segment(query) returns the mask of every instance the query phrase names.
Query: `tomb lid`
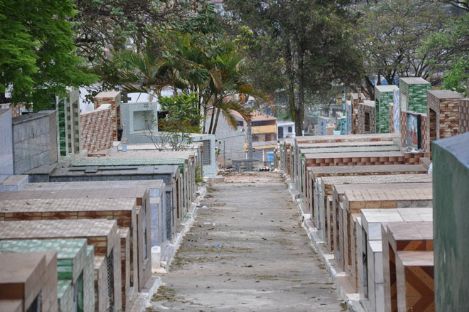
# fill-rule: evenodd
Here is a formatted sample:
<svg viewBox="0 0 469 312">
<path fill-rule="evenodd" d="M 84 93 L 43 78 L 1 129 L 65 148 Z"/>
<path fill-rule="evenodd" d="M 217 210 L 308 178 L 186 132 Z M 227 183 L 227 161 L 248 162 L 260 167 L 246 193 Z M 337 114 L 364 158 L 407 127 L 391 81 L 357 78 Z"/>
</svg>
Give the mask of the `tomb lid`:
<svg viewBox="0 0 469 312">
<path fill-rule="evenodd" d="M 457 92 L 450 90 L 430 90 L 427 92 L 437 98 L 442 99 L 456 99 L 463 98 L 463 95 Z"/>
<path fill-rule="evenodd" d="M 402 262 L 403 265 L 407 267 L 418 266 L 426 266 L 433 267 L 434 265 L 434 252 L 432 251 L 398 251 L 397 254 L 398 259 Z"/>
<path fill-rule="evenodd" d="M 377 85 L 375 87 L 378 92 L 383 93 L 393 92 L 398 89 L 398 87 L 394 85 Z"/>
<path fill-rule="evenodd" d="M 447 151 L 451 154 L 464 166 L 469 169 L 469 131 L 467 133 L 460 135 L 439 140 L 433 143 L 437 145 L 441 148 Z"/>
<path fill-rule="evenodd" d="M 408 85 L 417 84 L 419 85 L 424 84 L 430 84 L 429 82 L 424 79 L 420 77 L 402 77 L 401 79 L 400 77 L 400 82 L 403 82 Z"/>
</svg>

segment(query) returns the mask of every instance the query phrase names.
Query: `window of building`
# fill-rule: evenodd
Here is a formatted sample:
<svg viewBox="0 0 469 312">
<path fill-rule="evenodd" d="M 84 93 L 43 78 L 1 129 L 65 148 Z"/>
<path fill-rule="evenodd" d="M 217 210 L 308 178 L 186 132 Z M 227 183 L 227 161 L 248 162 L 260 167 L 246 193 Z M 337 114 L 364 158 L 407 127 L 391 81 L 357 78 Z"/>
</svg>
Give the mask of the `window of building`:
<svg viewBox="0 0 469 312">
<path fill-rule="evenodd" d="M 292 133 L 292 128 L 290 125 L 288 128 L 288 132 L 291 133 Z"/>
<path fill-rule="evenodd" d="M 262 120 L 258 121 L 252 121 L 251 124 L 253 127 L 262 126 L 273 125 L 275 124 L 275 120 Z"/>
<path fill-rule="evenodd" d="M 211 158 L 210 160 L 211 155 L 210 150 L 211 152 L 211 141 L 209 140 L 203 140 L 202 161 L 202 165 L 210 165 L 211 163 Z"/>
<path fill-rule="evenodd" d="M 284 137 L 284 129 L 283 127 L 279 127 L 278 130 L 278 138 L 281 139 Z"/>
</svg>

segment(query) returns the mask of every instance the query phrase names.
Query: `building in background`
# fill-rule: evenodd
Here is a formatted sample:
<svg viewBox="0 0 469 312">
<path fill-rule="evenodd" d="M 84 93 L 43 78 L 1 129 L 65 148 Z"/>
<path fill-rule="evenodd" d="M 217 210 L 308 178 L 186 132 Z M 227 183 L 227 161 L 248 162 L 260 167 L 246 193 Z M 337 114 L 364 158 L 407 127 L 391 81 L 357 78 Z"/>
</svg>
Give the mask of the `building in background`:
<svg viewBox="0 0 469 312">
<path fill-rule="evenodd" d="M 267 161 L 267 154 L 272 152 L 276 149 L 278 139 L 277 134 L 278 130 L 277 125 L 277 120 L 275 117 L 262 114 L 258 113 L 254 113 L 252 117 L 251 124 L 252 139 L 253 153 L 253 158 L 260 161 L 265 162 Z M 247 144 L 246 146 L 246 152 L 247 150 Z"/>
<path fill-rule="evenodd" d="M 294 138 L 295 136 L 295 123 L 291 121 L 277 121 L 277 129 L 278 127 L 277 136 L 278 140 L 284 139 L 287 138 Z"/>
<path fill-rule="evenodd" d="M 244 147 L 246 140 L 245 122 L 241 115 L 235 112 L 231 112 L 236 121 L 236 126 L 231 125 L 223 114 L 220 114 L 216 131 L 215 136 L 217 144 L 217 154 L 218 162 L 221 167 L 227 168 L 232 166 L 233 160 L 240 160 L 245 159 L 246 155 Z M 209 127 L 210 122 L 210 118 L 207 118 L 206 123 L 206 128 Z"/>
</svg>

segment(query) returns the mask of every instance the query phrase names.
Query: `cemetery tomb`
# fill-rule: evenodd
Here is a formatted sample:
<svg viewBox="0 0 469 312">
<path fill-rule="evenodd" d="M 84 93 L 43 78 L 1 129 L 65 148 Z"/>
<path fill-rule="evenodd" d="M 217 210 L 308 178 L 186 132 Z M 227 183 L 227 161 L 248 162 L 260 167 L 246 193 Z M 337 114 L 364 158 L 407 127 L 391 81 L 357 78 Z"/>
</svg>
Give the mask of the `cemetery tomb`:
<svg viewBox="0 0 469 312">
<path fill-rule="evenodd" d="M 426 221 L 431 222 L 433 218 L 432 212 L 433 208 L 398 208 L 396 209 L 362 209 L 360 214 L 361 224 L 361 228 L 357 228 L 357 266 L 359 286 L 360 301 L 367 311 L 384 311 L 384 286 L 382 256 L 382 242 L 381 225 L 393 222 L 421 222 Z"/>
<path fill-rule="evenodd" d="M 17 309 L 19 302 L 21 306 L 21 311 L 57 311 L 57 261 L 55 252 L 29 252 L 26 257 L 24 253 L 0 253 L 0 284 L 0 308 Z M 4 301 L 15 301 L 15 303 L 9 303 Z"/>
<path fill-rule="evenodd" d="M 423 78 L 417 77 L 403 77 L 405 78 L 400 78 L 399 82 L 400 96 L 401 112 L 411 112 L 423 114 L 427 114 L 427 91 L 431 89 L 431 84 Z"/>
<path fill-rule="evenodd" d="M 375 87 L 376 109 L 377 120 L 376 124 L 377 124 L 376 128 L 378 133 L 386 133 L 393 132 L 390 129 L 390 121 L 392 114 L 391 106 L 394 102 L 394 94 L 395 90 L 398 90 L 398 87 L 393 85 L 379 85 Z"/>
<path fill-rule="evenodd" d="M 307 174 L 306 189 L 309 190 L 306 194 L 307 210 L 309 213 L 313 213 L 316 202 L 314 191 L 317 187 L 315 183 L 318 178 L 332 176 L 348 176 L 371 175 L 410 174 L 416 174 L 427 173 L 428 170 L 422 165 L 373 165 L 371 166 L 340 166 L 318 167 L 311 167 L 307 168 Z"/>
<path fill-rule="evenodd" d="M 122 306 L 121 289 L 120 246 L 120 239 L 117 230 L 117 225 L 115 220 L 92 219 L 79 219 L 77 220 L 45 220 L 23 221 L 0 221 L 0 240 L 58 239 L 81 238 L 86 239 L 88 244 L 94 246 L 95 254 L 97 256 L 103 257 L 101 268 L 106 275 L 106 279 L 95 279 L 95 291 L 96 295 L 95 304 L 98 308 L 98 311 L 120 311 Z"/>
<path fill-rule="evenodd" d="M 357 274 L 356 251 L 356 231 L 357 225 L 355 221 L 361 209 L 368 208 L 382 208 L 387 209 L 391 208 L 414 207 L 429 207 L 432 203 L 432 190 L 431 183 L 398 183 L 394 184 L 389 184 L 383 189 L 383 185 L 375 184 L 349 185 L 340 185 L 334 186 L 334 201 L 335 209 L 332 216 L 336 219 L 334 225 L 334 232 L 336 236 L 337 248 L 335 252 L 340 266 L 345 272 L 349 273 L 353 284 L 357 287 Z"/>
<path fill-rule="evenodd" d="M 143 238 L 144 233 L 138 231 L 138 226 L 139 222 L 146 222 L 148 228 L 150 225 L 150 219 L 145 219 L 137 218 L 135 202 L 135 196 L 128 199 L 88 199 L 86 195 L 87 191 L 62 191 L 54 192 L 53 199 L 33 199 L 39 196 L 42 192 L 36 192 L 36 196 L 30 192 L 22 192 L 2 194 L 0 196 L 0 220 L 7 221 L 34 220 L 73 219 L 115 219 L 119 227 L 129 229 L 129 247 L 131 251 L 128 258 L 121 259 L 124 261 L 129 261 L 131 278 L 129 282 L 129 287 L 133 288 L 137 286 L 135 291 L 129 288 L 124 291 L 126 293 L 135 293 L 141 288 L 138 288 L 138 271 L 151 270 L 151 264 L 145 263 L 138 256 L 138 242 L 145 243 L 148 249 L 150 243 L 149 230 L 146 234 L 146 239 Z M 78 198 L 70 198 L 73 194 L 78 195 L 82 195 L 82 199 Z M 4 198 L 18 198 L 16 199 L 9 199 L 1 200 Z M 44 192 L 44 196 L 47 197 L 47 192 Z M 124 279 L 123 286 L 127 284 Z M 146 264 L 148 268 L 142 268 Z M 126 267 L 120 267 L 125 271 Z M 20 198 L 32 198 L 32 199 L 22 199 Z M 147 279 L 141 282 L 146 283 Z M 104 197 L 106 192 L 102 192 Z M 143 236 L 140 240 L 138 236 Z"/>
<path fill-rule="evenodd" d="M 57 292 L 59 311 L 70 311 L 76 309 L 76 311 L 95 311 L 94 301 L 95 297 L 94 290 L 94 272 L 93 258 L 94 252 L 92 246 L 88 246 L 85 239 L 53 239 L 51 240 L 6 240 L 0 241 L 0 253 L 7 252 L 25 253 L 34 252 L 57 252 L 57 263 L 56 272 L 59 283 Z M 73 295 L 71 301 L 72 305 L 68 305 L 70 301 L 67 296 L 70 291 Z"/>
<path fill-rule="evenodd" d="M 401 222 L 397 223 L 382 224 L 383 267 L 384 281 L 384 291 L 385 312 L 391 312 L 398 311 L 398 297 L 396 279 L 396 273 L 397 253 L 403 251 L 433 251 L 433 226 L 432 222 Z M 426 294 L 426 287 L 415 289 L 422 294 Z M 421 311 L 425 311 L 427 304 L 424 310 Z"/>
<path fill-rule="evenodd" d="M 434 260 L 433 251 L 398 251 L 396 257 L 396 277 L 397 299 L 398 312 L 416 311 L 431 312 L 435 312 L 434 271 Z"/>
<path fill-rule="evenodd" d="M 314 210 L 313 215 L 318 217 L 314 218 L 315 224 L 324 240 L 327 244 L 331 244 L 332 240 L 332 231 L 331 226 L 332 218 L 331 214 L 332 210 L 332 205 L 333 185 L 347 185 L 370 184 L 382 184 L 407 183 L 430 183 L 432 179 L 431 175 L 425 174 L 394 174 L 372 175 L 364 175 L 359 176 L 337 176 L 321 177 L 316 180 L 314 194 Z M 333 245 L 328 248 L 332 251 Z"/>
</svg>

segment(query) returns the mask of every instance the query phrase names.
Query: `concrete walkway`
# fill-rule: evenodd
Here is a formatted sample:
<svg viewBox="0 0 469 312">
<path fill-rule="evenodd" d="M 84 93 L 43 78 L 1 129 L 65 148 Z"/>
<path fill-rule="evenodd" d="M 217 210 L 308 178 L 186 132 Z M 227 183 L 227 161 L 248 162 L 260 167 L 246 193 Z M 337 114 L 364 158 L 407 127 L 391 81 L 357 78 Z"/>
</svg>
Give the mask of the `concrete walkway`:
<svg viewBox="0 0 469 312">
<path fill-rule="evenodd" d="M 337 297 L 335 288 L 323 266 L 309 245 L 308 238 L 299 224 L 298 213 L 291 200 L 287 188 L 278 175 L 270 173 L 260 173 L 256 175 L 239 175 L 228 178 L 227 182 L 213 186 L 209 191 L 205 204 L 208 208 L 199 210 L 197 221 L 186 237 L 171 267 L 170 273 L 162 277 L 163 285 L 153 299 L 153 311 L 344 311 L 344 307 Z"/>
</svg>

